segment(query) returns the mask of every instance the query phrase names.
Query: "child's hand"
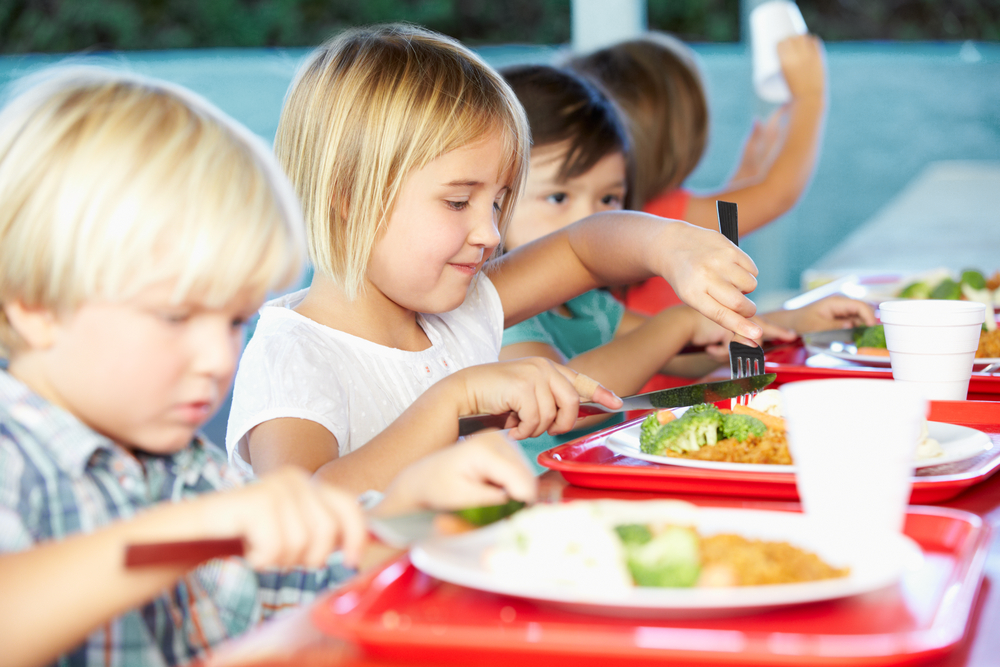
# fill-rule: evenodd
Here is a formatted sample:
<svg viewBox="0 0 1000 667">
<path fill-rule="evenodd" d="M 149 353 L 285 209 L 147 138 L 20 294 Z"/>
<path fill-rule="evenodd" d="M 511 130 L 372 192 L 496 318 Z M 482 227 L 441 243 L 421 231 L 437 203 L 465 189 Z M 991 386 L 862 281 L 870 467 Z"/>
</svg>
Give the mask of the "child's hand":
<svg viewBox="0 0 1000 667">
<path fill-rule="evenodd" d="M 788 118 L 787 107 L 782 107 L 773 112 L 766 122 L 762 123 L 759 119 L 755 119 L 750 134 L 745 142 L 741 160 L 736 171 L 729 181 L 729 187 L 736 186 L 745 186 L 760 180 L 765 176 L 779 151 L 783 142 Z"/>
<path fill-rule="evenodd" d="M 505 412 L 516 413 L 506 427 L 512 429 L 511 436 L 520 439 L 538 436 L 546 432 L 553 434 L 568 432 L 575 426 L 580 400 L 598 402 L 610 408 L 618 408 L 622 400 L 603 386 L 573 370 L 544 358 L 530 357 L 511 361 L 469 367 L 453 375 L 458 380 L 464 381 L 468 414 L 501 414 Z"/>
<path fill-rule="evenodd" d="M 511 499 L 529 502 L 536 500 L 537 482 L 519 446 L 498 432 L 472 436 L 461 442 L 426 457 L 404 469 L 387 488 L 384 499 L 375 510 L 379 514 L 399 514 L 424 509 L 447 510 L 502 504 Z"/>
<path fill-rule="evenodd" d="M 778 44 L 777 49 L 783 73 L 793 99 L 800 99 L 811 96 L 823 96 L 825 87 L 825 71 L 822 44 L 816 35 L 806 34 L 787 38 Z"/>
<path fill-rule="evenodd" d="M 759 325 L 748 320 L 756 313 L 756 306 L 744 295 L 756 289 L 757 268 L 749 257 L 720 233 L 678 221 L 668 221 L 651 252 L 651 262 L 654 269 L 668 281 L 682 300 L 708 318 L 737 335 L 737 340 L 747 343 L 761 337 L 763 333 Z"/>
<path fill-rule="evenodd" d="M 289 466 L 263 476 L 256 482 L 240 488 L 204 497 L 204 513 L 220 536 L 234 535 L 243 537 L 246 543 L 246 559 L 253 568 L 278 567 L 322 567 L 331 553 L 339 548 L 343 550 L 345 563 L 352 566 L 357 563 L 367 535 L 362 512 L 354 498 L 325 483 L 313 481 L 304 470 Z"/>
<path fill-rule="evenodd" d="M 825 298 L 799 309 L 765 314 L 766 318 L 780 322 L 801 333 L 853 327 L 862 325 L 873 326 L 876 322 L 873 308 L 864 302 L 838 295 Z"/>
</svg>

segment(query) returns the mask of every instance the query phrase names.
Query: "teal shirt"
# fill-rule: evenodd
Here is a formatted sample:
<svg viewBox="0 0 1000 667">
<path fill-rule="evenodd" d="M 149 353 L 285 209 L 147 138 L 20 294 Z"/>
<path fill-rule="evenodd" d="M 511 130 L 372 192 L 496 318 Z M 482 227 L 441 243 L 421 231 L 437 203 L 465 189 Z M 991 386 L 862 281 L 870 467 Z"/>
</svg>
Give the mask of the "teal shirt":
<svg viewBox="0 0 1000 667">
<path fill-rule="evenodd" d="M 565 304 L 571 315 L 566 316 L 553 309 L 506 329 L 503 334 L 502 346 L 525 342 L 541 342 L 554 347 L 567 359 L 571 359 L 583 353 L 606 344 L 612 340 L 621 322 L 625 309 L 608 291 L 598 289 L 590 291 L 571 300 Z M 520 441 L 521 446 L 539 474 L 546 469 L 536 464 L 537 454 L 597 430 L 623 421 L 624 413 L 613 416 L 598 425 L 575 430 L 559 436 L 544 435 Z"/>
</svg>

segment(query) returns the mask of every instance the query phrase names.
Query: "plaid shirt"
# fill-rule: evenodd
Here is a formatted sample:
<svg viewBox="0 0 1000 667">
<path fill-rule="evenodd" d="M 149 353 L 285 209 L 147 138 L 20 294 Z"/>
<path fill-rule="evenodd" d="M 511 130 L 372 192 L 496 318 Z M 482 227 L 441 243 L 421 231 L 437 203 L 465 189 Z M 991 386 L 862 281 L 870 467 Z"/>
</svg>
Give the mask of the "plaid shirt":
<svg viewBox="0 0 1000 667">
<path fill-rule="evenodd" d="M 244 479 L 226 464 L 225 452 L 197 437 L 188 448 L 169 457 L 129 452 L 84 425 L 69 413 L 45 401 L 7 373 L 0 370 L 0 552 L 24 551 L 43 541 L 95 530 L 160 502 L 174 501 L 242 484 Z M 60 665 L 185 665 L 208 655 L 213 645 L 241 633 L 275 611 L 311 600 L 317 592 L 334 586 L 352 574 L 334 554 L 326 569 L 255 573 L 239 558 L 213 560 L 190 572 L 152 601 L 119 617 L 92 633 L 84 643 L 58 660 Z"/>
</svg>

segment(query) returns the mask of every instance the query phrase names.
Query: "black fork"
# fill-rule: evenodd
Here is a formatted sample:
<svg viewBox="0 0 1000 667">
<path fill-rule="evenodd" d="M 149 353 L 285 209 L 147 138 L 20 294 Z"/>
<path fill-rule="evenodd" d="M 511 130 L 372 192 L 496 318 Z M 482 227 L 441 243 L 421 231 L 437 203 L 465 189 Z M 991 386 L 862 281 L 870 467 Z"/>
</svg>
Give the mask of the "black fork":
<svg viewBox="0 0 1000 667">
<path fill-rule="evenodd" d="M 747 345 L 733 341 L 729 346 L 731 378 L 737 379 L 765 373 L 763 352 L 760 347 Z M 737 205 L 731 202 L 717 201 L 717 208 L 720 230 L 723 235 L 738 247 L 738 228 Z M 745 405 L 756 392 L 732 399 L 734 404 L 739 403 Z"/>
</svg>

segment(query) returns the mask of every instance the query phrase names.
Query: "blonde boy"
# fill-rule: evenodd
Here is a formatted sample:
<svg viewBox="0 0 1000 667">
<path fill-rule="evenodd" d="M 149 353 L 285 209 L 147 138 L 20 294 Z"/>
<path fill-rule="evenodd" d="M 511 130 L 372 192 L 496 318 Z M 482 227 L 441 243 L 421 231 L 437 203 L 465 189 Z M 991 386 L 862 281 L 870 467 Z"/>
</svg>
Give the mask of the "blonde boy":
<svg viewBox="0 0 1000 667">
<path fill-rule="evenodd" d="M 206 102 L 175 86 L 120 73 L 78 68 L 47 74 L 0 111 L 0 339 L 10 367 L 0 375 L 0 645 L 4 664 L 33 666 L 57 659 L 75 665 L 183 665 L 206 657 L 213 645 L 243 631 L 276 609 L 303 601 L 348 576 L 364 541 L 363 518 L 353 498 L 286 467 L 250 486 L 225 463 L 225 453 L 194 434 L 218 407 L 231 382 L 242 341 L 241 324 L 256 311 L 268 291 L 289 282 L 298 273 L 304 245 L 297 202 L 266 146 Z M 478 441 L 495 457 L 462 446 L 400 478 L 384 504 L 399 511 L 436 503 L 445 494 L 438 473 L 451 483 L 450 504 L 486 504 L 527 476 L 504 443 Z M 194 570 L 189 563 L 126 571 L 122 559 L 126 544 L 242 536 L 247 559 L 216 560 Z M 469 461 L 498 462 L 503 474 L 485 473 Z M 513 495 L 528 499 L 534 491 L 522 485 Z M 270 566 L 314 569 L 253 571 Z"/>
</svg>

